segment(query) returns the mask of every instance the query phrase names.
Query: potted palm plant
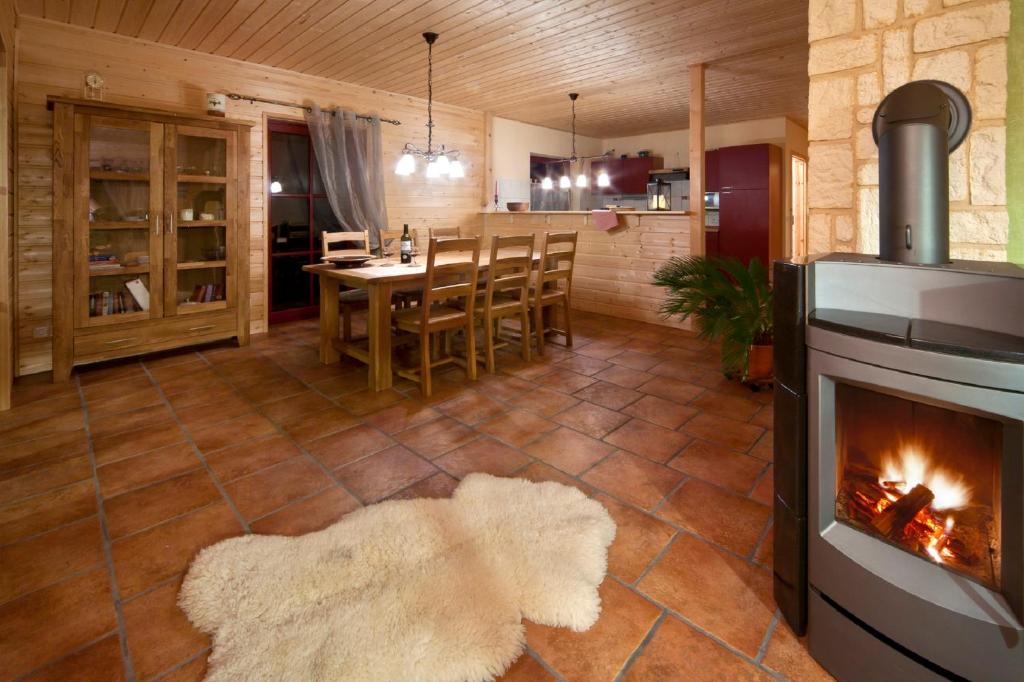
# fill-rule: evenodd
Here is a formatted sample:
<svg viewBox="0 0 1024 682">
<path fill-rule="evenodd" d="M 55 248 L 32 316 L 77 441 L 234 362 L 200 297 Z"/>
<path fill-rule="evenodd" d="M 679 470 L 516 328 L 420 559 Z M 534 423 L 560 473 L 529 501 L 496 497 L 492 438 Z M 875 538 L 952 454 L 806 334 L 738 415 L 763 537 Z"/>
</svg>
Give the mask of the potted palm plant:
<svg viewBox="0 0 1024 682">
<path fill-rule="evenodd" d="M 660 308 L 664 317 L 678 316 L 685 320 L 692 317 L 699 338 L 720 343 L 722 371 L 729 377 L 738 377 L 747 382 L 755 383 L 769 380 L 773 373 L 772 350 L 772 291 L 765 266 L 755 257 L 746 268 L 737 258 L 691 256 L 671 259 L 656 271 L 653 283 L 668 289 L 668 296 Z"/>
</svg>

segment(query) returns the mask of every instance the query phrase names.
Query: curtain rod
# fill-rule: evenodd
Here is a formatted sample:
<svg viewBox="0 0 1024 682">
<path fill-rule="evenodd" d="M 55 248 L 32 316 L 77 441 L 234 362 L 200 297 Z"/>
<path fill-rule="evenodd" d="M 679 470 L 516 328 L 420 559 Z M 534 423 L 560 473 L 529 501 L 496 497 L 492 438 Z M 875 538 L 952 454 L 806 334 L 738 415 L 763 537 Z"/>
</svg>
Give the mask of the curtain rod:
<svg viewBox="0 0 1024 682">
<path fill-rule="evenodd" d="M 275 105 L 302 109 L 308 112 L 313 109 L 308 106 L 277 100 L 239 94 L 237 93 L 227 93 L 227 97 L 232 100 L 245 100 L 253 103 L 258 102 Z M 380 118 L 380 122 L 396 125 L 401 125 L 401 121 L 394 119 Z M 369 115 L 356 114 L 356 119 L 371 120 L 375 118 Z M 330 114 L 334 115 L 333 110 Z"/>
</svg>

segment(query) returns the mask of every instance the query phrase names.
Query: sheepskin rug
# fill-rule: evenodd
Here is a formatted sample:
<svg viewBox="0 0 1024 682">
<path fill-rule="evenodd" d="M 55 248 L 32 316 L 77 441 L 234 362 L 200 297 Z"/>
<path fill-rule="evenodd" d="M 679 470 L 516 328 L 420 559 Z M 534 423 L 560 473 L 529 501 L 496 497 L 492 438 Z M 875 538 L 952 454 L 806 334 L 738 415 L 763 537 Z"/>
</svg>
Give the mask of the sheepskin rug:
<svg viewBox="0 0 1024 682">
<path fill-rule="evenodd" d="M 524 650 L 524 617 L 536 623 L 582 631 L 592 626 L 601 612 L 597 588 L 606 574 L 607 548 L 615 536 L 615 524 L 603 506 L 574 488 L 551 482 L 538 483 L 474 473 L 463 480 L 450 499 L 393 500 L 357 510 L 326 529 L 300 537 L 246 536 L 227 540 L 202 550 L 193 562 L 179 594 L 179 604 L 196 627 L 213 637 L 207 680 L 328 680 L 448 682 L 490 680 L 501 674 Z"/>
</svg>

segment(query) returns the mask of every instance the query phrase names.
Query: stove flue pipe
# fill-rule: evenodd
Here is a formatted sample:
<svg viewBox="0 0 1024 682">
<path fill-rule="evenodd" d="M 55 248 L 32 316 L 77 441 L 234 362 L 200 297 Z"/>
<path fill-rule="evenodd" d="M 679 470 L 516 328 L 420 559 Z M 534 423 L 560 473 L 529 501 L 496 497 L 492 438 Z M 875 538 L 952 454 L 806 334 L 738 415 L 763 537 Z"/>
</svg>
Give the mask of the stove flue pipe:
<svg viewBox="0 0 1024 682">
<path fill-rule="evenodd" d="M 953 86 L 942 81 L 924 80 L 906 84 L 891 92 L 881 103 L 874 114 L 873 135 L 879 150 L 879 243 L 881 260 L 912 264 L 943 264 L 949 262 L 949 240 L 948 157 L 965 139 L 971 120 L 971 111 L 965 96 Z"/>
</svg>

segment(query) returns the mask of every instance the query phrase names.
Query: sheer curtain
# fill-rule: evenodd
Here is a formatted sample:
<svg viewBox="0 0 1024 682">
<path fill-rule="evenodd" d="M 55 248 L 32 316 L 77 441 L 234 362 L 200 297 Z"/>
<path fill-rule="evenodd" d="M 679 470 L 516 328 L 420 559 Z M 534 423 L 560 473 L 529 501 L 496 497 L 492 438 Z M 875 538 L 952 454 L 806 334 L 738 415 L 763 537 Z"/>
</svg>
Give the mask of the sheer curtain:
<svg viewBox="0 0 1024 682">
<path fill-rule="evenodd" d="M 371 248 L 378 248 L 380 229 L 387 227 L 382 160 L 381 122 L 376 116 L 369 120 L 357 118 L 354 112 L 339 109 L 324 112 L 314 103 L 306 117 L 318 165 L 330 205 L 337 220 L 345 231 L 369 230 Z"/>
</svg>

